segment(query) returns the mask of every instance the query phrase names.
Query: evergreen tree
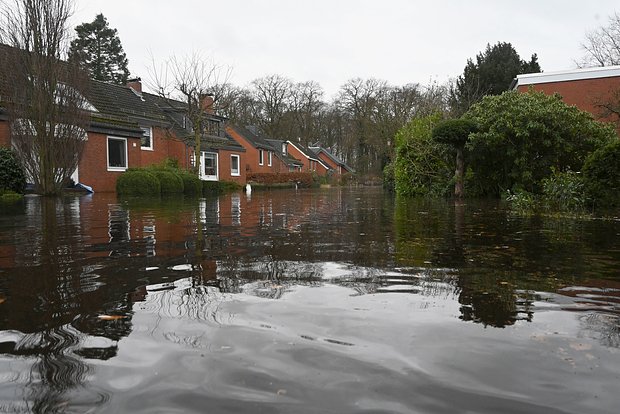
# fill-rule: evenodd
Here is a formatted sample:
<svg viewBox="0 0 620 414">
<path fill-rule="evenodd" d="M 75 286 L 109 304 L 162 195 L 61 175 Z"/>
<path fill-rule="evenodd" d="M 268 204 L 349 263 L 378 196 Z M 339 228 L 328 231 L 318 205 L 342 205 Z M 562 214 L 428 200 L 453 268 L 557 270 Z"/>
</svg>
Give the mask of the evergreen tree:
<svg viewBox="0 0 620 414">
<path fill-rule="evenodd" d="M 70 43 L 69 60 L 78 62 L 88 69 L 93 79 L 120 84 L 125 84 L 129 75 L 128 62 L 116 30 L 109 27 L 107 20 L 102 14 L 98 14 L 93 22 L 89 23 L 83 23 L 75 28 L 78 37 Z"/>
<path fill-rule="evenodd" d="M 487 45 L 485 51 L 477 55 L 475 62 L 469 59 L 464 69 L 463 74 L 458 77 L 450 92 L 450 107 L 457 117 L 466 112 L 469 107 L 487 95 L 498 95 L 508 90 L 513 79 L 519 74 L 541 72 L 536 53 L 532 55 L 530 61 L 523 61 L 510 43 L 499 42 L 493 46 Z"/>
</svg>

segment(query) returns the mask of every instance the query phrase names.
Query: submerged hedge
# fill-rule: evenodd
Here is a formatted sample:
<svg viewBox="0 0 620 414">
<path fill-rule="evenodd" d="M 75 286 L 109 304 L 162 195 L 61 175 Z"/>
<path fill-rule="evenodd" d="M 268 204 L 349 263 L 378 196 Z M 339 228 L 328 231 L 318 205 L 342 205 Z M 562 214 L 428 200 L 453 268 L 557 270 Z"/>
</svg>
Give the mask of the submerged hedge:
<svg viewBox="0 0 620 414">
<path fill-rule="evenodd" d="M 117 179 L 116 186 L 117 193 L 120 195 L 141 196 L 159 196 L 161 193 L 161 187 L 159 179 L 156 176 L 146 169 L 137 168 L 135 169 L 129 169 L 125 172 Z"/>
<path fill-rule="evenodd" d="M 180 175 L 176 172 L 171 170 L 164 170 L 152 169 L 152 174 L 156 176 L 159 181 L 161 188 L 161 195 L 174 194 L 182 194 L 184 191 L 184 185 L 183 180 Z"/>
<path fill-rule="evenodd" d="M 616 140 L 611 143 L 593 152 L 586 160 L 582 171 L 587 194 L 594 203 L 595 206 L 614 207 L 620 206 L 620 140 Z"/>
</svg>

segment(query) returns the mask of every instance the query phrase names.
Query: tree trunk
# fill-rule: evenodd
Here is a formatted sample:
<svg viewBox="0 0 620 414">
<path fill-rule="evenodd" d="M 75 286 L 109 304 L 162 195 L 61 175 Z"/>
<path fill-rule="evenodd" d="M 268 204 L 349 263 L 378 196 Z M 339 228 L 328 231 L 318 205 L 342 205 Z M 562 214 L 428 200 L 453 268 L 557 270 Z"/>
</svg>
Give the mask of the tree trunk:
<svg viewBox="0 0 620 414">
<path fill-rule="evenodd" d="M 462 199 L 464 196 L 464 186 L 463 182 L 464 174 L 464 163 L 463 148 L 459 146 L 456 150 L 456 159 L 455 182 L 455 199 Z"/>
</svg>

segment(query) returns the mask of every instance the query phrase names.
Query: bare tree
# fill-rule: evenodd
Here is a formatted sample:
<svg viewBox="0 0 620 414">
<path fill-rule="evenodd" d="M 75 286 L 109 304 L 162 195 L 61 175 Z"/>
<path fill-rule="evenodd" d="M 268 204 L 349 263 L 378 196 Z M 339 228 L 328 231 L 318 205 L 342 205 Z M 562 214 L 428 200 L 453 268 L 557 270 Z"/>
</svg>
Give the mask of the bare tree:
<svg viewBox="0 0 620 414">
<path fill-rule="evenodd" d="M 585 34 L 585 41 L 580 45 L 585 52 L 585 55 L 580 62 L 577 63 L 579 67 L 596 66 L 603 66 L 620 65 L 620 14 L 616 12 L 608 18 L 608 26 L 602 26 Z"/>
<path fill-rule="evenodd" d="M 285 113 L 289 110 L 292 87 L 292 83 L 289 79 L 279 75 L 270 75 L 254 80 L 252 83 L 254 98 L 260 112 L 262 122 L 260 126 L 266 134 L 274 138 L 291 139 L 282 135 L 282 123 Z"/>
<path fill-rule="evenodd" d="M 317 126 L 319 110 L 326 104 L 322 101 L 324 92 L 320 85 L 316 82 L 312 81 L 296 83 L 292 88 L 290 107 L 291 114 L 293 115 L 293 128 L 295 135 L 300 138 L 304 146 L 312 143 L 309 141 L 315 141 L 319 138 L 317 135 L 318 124 Z"/>
<path fill-rule="evenodd" d="M 204 57 L 196 52 L 184 58 L 173 56 L 158 68 L 154 60 L 150 69 L 151 81 L 149 86 L 157 91 L 160 96 L 166 99 L 172 99 L 184 102 L 186 106 L 186 111 L 185 115 L 191 124 L 191 130 L 193 130 L 195 163 L 196 170 L 200 172 L 201 141 L 205 131 L 208 114 L 204 104 L 207 95 L 213 98 L 212 104 L 215 108 L 224 98 L 231 72 L 230 68 L 223 67 Z"/>
<path fill-rule="evenodd" d="M 3 86 L 8 102 L 7 107 L 10 119 L 12 144 L 28 176 L 34 183 L 38 192 L 47 195 L 58 194 L 77 167 L 84 146 L 89 118 L 88 107 L 84 94 L 88 81 L 86 75 L 76 66 L 65 62 L 69 38 L 67 23 L 74 5 L 71 0 L 13 0 L 2 3 L 0 34 L 3 43 L 12 47 L 3 47 L 1 60 L 6 78 Z"/>
</svg>

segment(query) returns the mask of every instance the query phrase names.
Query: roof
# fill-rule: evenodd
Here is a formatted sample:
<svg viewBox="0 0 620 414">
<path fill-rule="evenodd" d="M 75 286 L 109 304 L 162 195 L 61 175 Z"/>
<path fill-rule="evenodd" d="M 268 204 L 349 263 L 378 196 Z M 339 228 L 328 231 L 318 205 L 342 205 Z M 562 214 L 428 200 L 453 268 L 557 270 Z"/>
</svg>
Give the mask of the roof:
<svg viewBox="0 0 620 414">
<path fill-rule="evenodd" d="M 620 66 L 608 66 L 604 67 L 584 68 L 564 71 L 524 74 L 518 75 L 513 81 L 510 89 L 515 89 L 520 86 L 539 84 L 544 83 L 561 82 L 581 80 L 594 79 L 620 76 Z"/>
<path fill-rule="evenodd" d="M 258 149 L 263 149 L 265 150 L 277 152 L 277 149 L 270 145 L 265 138 L 261 134 L 256 126 L 252 126 L 242 127 L 235 125 L 229 126 L 236 132 L 240 135 L 253 146 Z"/>
<path fill-rule="evenodd" d="M 287 141 L 290 145 L 292 145 L 303 155 L 307 158 L 318 162 L 322 165 L 328 170 L 332 169 L 322 161 L 314 151 L 309 148 L 305 147 L 298 142 L 299 143 L 293 143 L 291 140 Z"/>
<path fill-rule="evenodd" d="M 293 157 L 287 152 L 286 154 L 282 153 L 281 149 L 283 143 L 287 142 L 282 140 L 269 139 L 265 139 L 269 144 L 276 149 L 275 153 L 277 157 L 278 157 L 288 166 L 303 166 L 303 163 L 299 160 Z"/>
<path fill-rule="evenodd" d="M 332 154 L 331 152 L 324 148 L 319 146 L 310 146 L 309 148 L 314 152 L 317 154 L 323 153 L 337 165 L 343 167 L 349 171 L 353 173 L 354 169 L 346 164 L 346 163 L 339 158 Z"/>
</svg>

